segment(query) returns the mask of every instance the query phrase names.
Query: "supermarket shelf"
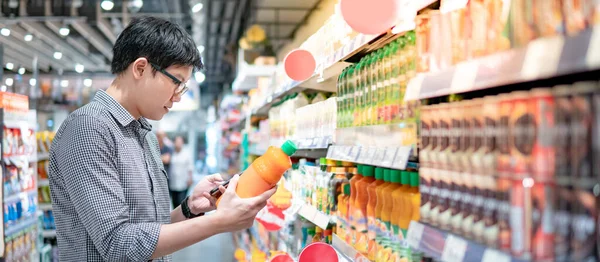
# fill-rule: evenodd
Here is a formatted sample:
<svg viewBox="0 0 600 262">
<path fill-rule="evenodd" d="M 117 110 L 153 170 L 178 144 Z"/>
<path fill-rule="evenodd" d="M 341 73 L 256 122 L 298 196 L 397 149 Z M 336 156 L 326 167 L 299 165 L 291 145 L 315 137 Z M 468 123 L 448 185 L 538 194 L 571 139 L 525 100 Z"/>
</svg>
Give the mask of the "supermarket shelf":
<svg viewBox="0 0 600 262">
<path fill-rule="evenodd" d="M 18 193 L 4 198 L 4 203 L 10 203 L 18 201 L 29 196 L 37 195 L 37 189 L 30 189 L 30 190 Z"/>
<path fill-rule="evenodd" d="M 52 204 L 50 203 L 39 203 L 38 205 L 39 209 L 43 211 L 52 210 Z"/>
<path fill-rule="evenodd" d="M 298 148 L 297 152 L 292 156 L 297 157 L 301 157 L 317 159 L 326 156 L 329 145 L 333 142 L 331 136 L 326 136 L 328 137 L 310 138 L 298 139 L 294 141 Z"/>
<path fill-rule="evenodd" d="M 418 164 L 408 161 L 412 151 L 412 147 L 407 146 L 399 147 L 388 147 L 366 146 L 344 146 L 334 145 L 329 148 L 326 158 L 340 161 L 344 161 L 389 168 L 404 170 L 408 168 L 412 168 L 414 169 L 418 168 Z"/>
<path fill-rule="evenodd" d="M 5 232 L 5 238 L 12 236 L 32 226 L 36 225 L 38 221 L 37 217 L 34 217 L 19 221 L 16 225 L 13 225 L 6 227 Z"/>
<path fill-rule="evenodd" d="M 407 241 L 409 246 L 423 252 L 429 256 L 442 261 L 461 262 L 481 261 L 484 262 L 519 262 L 524 260 L 514 258 L 507 254 L 471 241 L 419 222 L 411 221 L 407 235 Z"/>
<path fill-rule="evenodd" d="M 42 236 L 45 238 L 56 238 L 56 230 L 43 230 L 42 232 Z"/>
<path fill-rule="evenodd" d="M 369 261 L 369 260 L 339 237 L 337 234 L 333 234 L 332 243 L 332 245 L 338 253 L 338 254 L 342 256 L 339 261 Z"/>
<path fill-rule="evenodd" d="M 600 46 L 600 26 L 596 26 L 575 36 L 562 36 L 548 37 L 535 40 L 524 47 L 501 52 L 484 57 L 461 63 L 449 69 L 436 72 L 421 74 L 411 80 L 408 85 L 405 100 L 415 100 L 485 89 L 493 87 L 537 80 L 583 72 L 591 71 L 600 69 L 600 52 L 597 47 Z"/>
<path fill-rule="evenodd" d="M 49 180 L 47 179 L 40 179 L 38 182 L 38 187 L 43 186 L 49 186 Z"/>
<path fill-rule="evenodd" d="M 315 207 L 311 205 L 304 203 L 300 208 L 298 212 L 298 214 L 312 223 L 321 228 L 324 230 L 326 229 L 330 222 L 335 220 L 335 216 L 331 216 L 324 213 L 320 211 Z"/>
<path fill-rule="evenodd" d="M 244 125 L 246 121 L 246 117 L 245 115 L 241 117 L 240 120 L 237 121 L 231 124 L 227 129 L 232 130 L 236 130 L 244 127 Z"/>
<path fill-rule="evenodd" d="M 238 72 L 236 78 L 232 84 L 232 90 L 237 91 L 248 91 L 252 89 L 257 87 L 258 83 L 258 79 L 261 77 L 271 77 L 274 73 L 276 69 L 276 65 L 252 65 L 244 62 L 240 63 Z M 243 51 L 240 51 L 239 56 L 243 56 Z M 244 58 L 239 58 L 238 61 L 244 61 Z"/>
</svg>

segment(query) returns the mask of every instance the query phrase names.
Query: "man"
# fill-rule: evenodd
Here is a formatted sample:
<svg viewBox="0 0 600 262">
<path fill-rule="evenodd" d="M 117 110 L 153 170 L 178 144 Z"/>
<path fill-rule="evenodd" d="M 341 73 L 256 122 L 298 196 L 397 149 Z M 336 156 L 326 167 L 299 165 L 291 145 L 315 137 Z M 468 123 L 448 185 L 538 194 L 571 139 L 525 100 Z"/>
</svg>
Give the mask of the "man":
<svg viewBox="0 0 600 262">
<path fill-rule="evenodd" d="M 177 207 L 185 198 L 188 190 L 193 182 L 193 164 L 190 152 L 183 150 L 184 140 L 182 136 L 177 136 L 175 140 L 173 153 L 171 157 L 171 164 L 172 168 L 169 174 L 169 189 L 172 201 L 173 201 L 173 207 Z"/>
<path fill-rule="evenodd" d="M 51 149 L 49 179 L 61 262 L 76 261 L 147 261 L 153 259 L 160 261 L 170 261 L 169 254 L 219 233 L 235 231 L 250 227 L 258 211 L 266 205 L 266 200 L 274 193 L 275 188 L 253 198 L 239 198 L 235 193 L 238 177 L 234 175 L 227 189 L 218 186 L 223 193 L 218 209 L 210 216 L 203 213 L 215 209 L 215 201 L 207 192 L 221 182 L 222 178 L 218 175 L 208 176 L 196 185 L 190 197 L 174 210 L 170 212 L 167 176 L 162 164 L 156 136 L 151 132 L 151 127 L 146 119 L 160 120 L 187 89 L 185 84 L 191 76 L 193 69 L 200 69 L 203 65 L 195 44 L 189 35 L 177 25 L 158 18 L 141 18 L 133 21 L 119 36 L 113 48 L 112 72 L 117 75 L 108 89 L 97 93 L 92 102 L 72 113 L 64 122 L 57 133 Z"/>
</svg>

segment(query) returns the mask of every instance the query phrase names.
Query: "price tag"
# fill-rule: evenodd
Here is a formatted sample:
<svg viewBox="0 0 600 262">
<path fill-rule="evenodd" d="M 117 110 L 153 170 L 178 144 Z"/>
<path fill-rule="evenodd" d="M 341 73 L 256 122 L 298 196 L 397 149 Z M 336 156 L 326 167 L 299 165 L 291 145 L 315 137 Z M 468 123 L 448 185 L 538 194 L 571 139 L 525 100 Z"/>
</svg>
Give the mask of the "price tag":
<svg viewBox="0 0 600 262">
<path fill-rule="evenodd" d="M 375 152 L 374 156 L 371 163 L 374 164 L 381 164 L 385 157 L 386 153 L 386 148 L 377 148 Z"/>
<path fill-rule="evenodd" d="M 392 167 L 396 169 L 405 170 L 408 163 L 409 157 L 411 153 L 412 148 L 410 147 L 401 147 L 397 149 L 396 155 L 393 162 Z"/>
<path fill-rule="evenodd" d="M 510 262 L 511 260 L 510 256 L 497 250 L 491 249 L 489 248 L 485 250 L 485 251 L 482 258 L 482 262 Z"/>
<path fill-rule="evenodd" d="M 311 145 L 309 148 L 314 149 L 312 148 L 317 148 L 320 142 L 319 143 L 320 139 L 321 138 L 313 138 Z"/>
<path fill-rule="evenodd" d="M 541 77 L 554 75 L 557 71 L 560 58 L 564 44 L 564 38 L 561 36 L 554 36 L 556 37 L 543 38 L 530 42 L 527 48 L 521 74 L 526 79 L 537 79 Z"/>
<path fill-rule="evenodd" d="M 325 230 L 325 228 L 326 230 L 330 220 L 329 216 L 321 212 L 319 212 L 317 211 L 315 216 L 314 219 L 314 224 L 321 228 Z"/>
<path fill-rule="evenodd" d="M 351 154 L 352 161 L 357 161 L 360 155 L 361 151 L 361 147 L 359 146 L 355 146 L 353 151 L 352 156 Z"/>
<path fill-rule="evenodd" d="M 467 242 L 460 238 L 452 235 L 448 235 L 446 239 L 444 248 L 442 254 L 441 260 L 449 262 L 462 262 L 464 258 L 466 252 L 467 246 Z"/>
<path fill-rule="evenodd" d="M 600 67 L 600 49 L 596 47 L 600 46 L 600 26 L 595 26 L 593 29 L 590 41 L 588 47 L 588 49 L 586 57 L 586 63 L 589 69 L 590 68 L 596 68 Z"/>
<path fill-rule="evenodd" d="M 409 228 L 407 234 L 407 239 L 406 241 L 410 247 L 417 249 L 418 249 L 421 241 L 424 229 L 424 225 L 414 221 L 410 223 Z"/>
<path fill-rule="evenodd" d="M 474 85 L 477 74 L 478 64 L 476 61 L 470 61 L 468 62 L 459 63 L 456 67 L 452 80 L 450 87 L 451 93 L 455 93 L 467 91 L 472 89 Z"/>
<path fill-rule="evenodd" d="M 393 162 L 394 164 L 394 160 L 397 150 L 397 148 L 386 148 L 386 152 L 384 157 L 382 161 L 381 160 L 381 165 L 384 167 L 392 167 Z"/>
<path fill-rule="evenodd" d="M 327 151 L 327 155 L 326 158 L 328 159 L 332 159 L 335 157 L 333 157 L 335 149 L 335 146 L 331 146 Z"/>
<path fill-rule="evenodd" d="M 425 76 L 424 74 L 419 74 L 411 79 L 408 84 L 406 90 L 405 96 L 404 97 L 404 101 L 409 101 L 416 100 L 420 99 L 420 97 L 422 86 Z"/>
</svg>

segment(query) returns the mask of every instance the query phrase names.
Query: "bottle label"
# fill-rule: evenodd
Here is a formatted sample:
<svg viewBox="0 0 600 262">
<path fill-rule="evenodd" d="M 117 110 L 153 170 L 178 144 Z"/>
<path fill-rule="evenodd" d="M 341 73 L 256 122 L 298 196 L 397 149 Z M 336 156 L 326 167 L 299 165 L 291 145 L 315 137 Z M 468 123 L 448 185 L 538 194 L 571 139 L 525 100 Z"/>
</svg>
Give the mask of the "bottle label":
<svg viewBox="0 0 600 262">
<path fill-rule="evenodd" d="M 367 218 L 360 208 L 354 208 L 355 230 L 355 246 L 356 250 L 364 254 L 368 252 L 368 229 Z"/>
<path fill-rule="evenodd" d="M 378 233 L 379 228 L 377 226 L 376 222 L 376 218 L 373 216 L 368 216 L 368 253 L 368 258 L 373 261 L 375 259 L 377 251 L 377 245 L 376 241 Z"/>
</svg>

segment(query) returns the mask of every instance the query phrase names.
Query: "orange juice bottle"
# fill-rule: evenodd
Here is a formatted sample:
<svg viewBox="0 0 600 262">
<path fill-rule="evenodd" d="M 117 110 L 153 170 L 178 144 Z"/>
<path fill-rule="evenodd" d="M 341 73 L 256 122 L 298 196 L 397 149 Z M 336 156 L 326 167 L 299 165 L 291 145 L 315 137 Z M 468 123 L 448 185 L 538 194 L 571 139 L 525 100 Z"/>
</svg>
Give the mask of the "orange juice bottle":
<svg viewBox="0 0 600 262">
<path fill-rule="evenodd" d="M 410 186 L 407 192 L 405 192 L 403 196 L 404 202 L 407 208 L 407 212 L 404 215 L 400 221 L 400 231 L 402 236 L 406 236 L 411 221 L 420 221 L 420 211 L 421 197 L 419 191 L 419 174 L 416 172 L 408 172 L 410 179 L 409 178 Z M 414 251 L 412 251 L 405 241 L 400 241 L 401 244 L 396 247 L 401 258 L 406 258 L 411 259 L 414 255 Z"/>
<path fill-rule="evenodd" d="M 384 188 L 382 192 L 383 200 L 383 206 L 381 214 L 383 237 L 381 249 L 378 253 L 381 253 L 381 257 L 382 261 L 388 261 L 392 258 L 392 254 L 391 237 L 392 233 L 391 222 L 393 205 L 392 192 L 400 187 L 401 176 L 401 172 L 398 170 L 390 170 L 390 179 L 391 185 Z"/>
<path fill-rule="evenodd" d="M 375 181 L 369 184 L 367 188 L 368 198 L 367 210 L 368 230 L 368 248 L 367 256 L 369 260 L 374 261 L 376 256 L 377 251 L 376 246 L 376 240 L 377 236 L 378 228 L 376 224 L 376 219 L 375 208 L 377 203 L 377 199 L 376 190 L 386 182 L 383 180 L 384 172 L 384 168 L 377 167 L 375 170 Z"/>
<path fill-rule="evenodd" d="M 406 221 L 410 222 L 410 212 L 411 212 L 409 203 L 406 197 L 410 189 L 410 172 L 401 171 L 400 182 L 400 187 L 392 192 L 392 199 L 393 203 L 392 214 L 392 219 L 391 223 L 392 229 L 391 235 L 390 235 L 393 254 L 395 260 L 399 261 L 402 256 L 400 252 L 401 242 L 405 239 L 406 235 L 402 232 L 401 227 L 402 223 Z M 399 180 L 392 178 L 392 182 L 396 182 Z"/>
<path fill-rule="evenodd" d="M 364 255 L 368 254 L 367 253 L 368 240 L 367 237 L 368 227 L 367 220 L 367 215 L 368 195 L 367 188 L 369 184 L 375 181 L 374 174 L 374 166 L 364 165 L 362 168 L 362 172 L 363 178 L 356 182 L 356 190 L 357 192 L 355 200 L 355 208 L 353 213 L 355 224 L 355 244 L 354 246 L 357 251 Z"/>
<path fill-rule="evenodd" d="M 376 220 L 375 221 L 377 229 L 376 244 L 376 261 L 380 261 L 381 258 L 382 242 L 384 239 L 384 232 L 383 227 L 384 229 L 383 223 L 381 218 L 381 214 L 383 209 L 383 190 L 387 187 L 392 185 L 390 181 L 391 169 L 384 169 L 383 173 L 384 177 L 384 183 L 376 188 L 376 197 L 377 199 L 375 209 L 375 216 Z"/>
<path fill-rule="evenodd" d="M 349 230 L 348 214 L 350 193 L 350 184 L 345 182 L 342 186 L 342 193 L 338 197 L 338 213 L 337 234 L 342 240 L 346 240 L 348 238 Z"/>
<path fill-rule="evenodd" d="M 355 203 L 357 192 L 357 188 L 356 186 L 357 182 L 363 178 L 362 174 L 363 172 L 363 165 L 359 164 L 355 172 L 350 180 L 351 192 L 349 202 L 349 208 L 348 212 L 350 227 L 350 240 L 349 244 L 354 246 L 356 237 L 355 228 L 356 230 L 356 218 L 354 217 Z"/>
<path fill-rule="evenodd" d="M 292 165 L 290 157 L 296 152 L 297 148 L 293 142 L 288 140 L 279 148 L 271 146 L 263 156 L 259 157 L 240 175 L 236 191 L 237 195 L 242 198 L 248 198 L 257 196 L 274 187 L 279 181 L 283 175 Z M 220 203 L 220 197 L 217 201 L 217 205 Z"/>
</svg>

